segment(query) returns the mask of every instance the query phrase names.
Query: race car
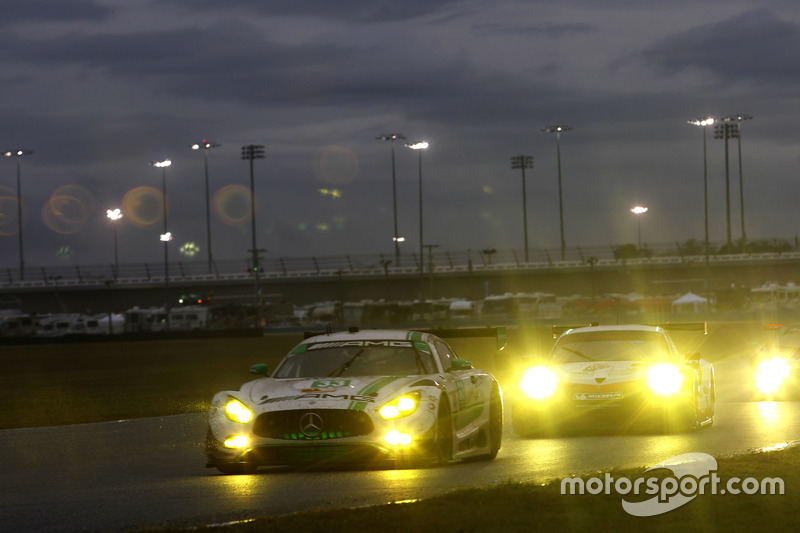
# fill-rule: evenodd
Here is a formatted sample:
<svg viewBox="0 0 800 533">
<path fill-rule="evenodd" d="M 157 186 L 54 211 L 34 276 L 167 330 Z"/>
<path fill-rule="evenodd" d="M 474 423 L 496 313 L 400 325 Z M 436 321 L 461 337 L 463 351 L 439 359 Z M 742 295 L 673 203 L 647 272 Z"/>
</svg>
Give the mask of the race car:
<svg viewBox="0 0 800 533">
<path fill-rule="evenodd" d="M 459 357 L 442 338 L 429 332 L 397 330 L 354 330 L 308 336 L 288 353 L 270 376 L 266 364 L 255 364 L 249 371 L 260 377 L 241 386 L 239 390 L 222 391 L 215 395 L 210 408 L 206 443 L 207 465 L 227 474 L 253 473 L 259 466 L 291 466 L 351 463 L 384 463 L 388 466 L 409 466 L 441 464 L 458 459 L 489 460 L 495 458 L 501 446 L 503 426 L 503 401 L 500 385 L 490 373 L 473 368 L 470 362 Z"/>
<path fill-rule="evenodd" d="M 563 430 L 580 430 L 591 426 L 631 428 L 635 427 L 668 430 L 699 428 L 713 425 L 715 402 L 715 378 L 713 365 L 695 353 L 682 357 L 664 327 L 647 325 L 625 325 L 603 326 L 594 324 L 589 326 L 554 328 L 554 335 L 558 338 L 548 357 L 525 369 L 518 375 L 512 395 L 511 412 L 512 424 L 516 433 L 525 437 L 546 435 Z M 683 329 L 706 328 L 703 323 L 682 324 Z"/>
<path fill-rule="evenodd" d="M 795 323 L 769 327 L 775 331 L 773 337 L 758 349 L 751 362 L 752 374 L 752 386 L 753 398 L 757 400 L 788 399 L 800 395 L 800 324 Z"/>
</svg>

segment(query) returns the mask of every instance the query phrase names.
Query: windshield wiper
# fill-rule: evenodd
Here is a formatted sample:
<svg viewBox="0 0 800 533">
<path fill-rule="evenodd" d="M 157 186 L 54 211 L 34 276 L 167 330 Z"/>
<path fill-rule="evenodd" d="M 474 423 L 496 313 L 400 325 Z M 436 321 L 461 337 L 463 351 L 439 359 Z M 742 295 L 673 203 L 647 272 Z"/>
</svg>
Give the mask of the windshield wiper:
<svg viewBox="0 0 800 533">
<path fill-rule="evenodd" d="M 357 352 L 349 359 L 336 368 L 330 373 L 325 377 L 338 377 L 347 370 L 356 359 L 364 352 L 364 347 Z"/>
<path fill-rule="evenodd" d="M 561 350 L 562 349 L 580 357 L 581 357 L 588 361 L 594 361 L 592 362 L 598 361 L 595 359 L 590 357 L 579 351 L 563 346 L 561 346 Z"/>
</svg>

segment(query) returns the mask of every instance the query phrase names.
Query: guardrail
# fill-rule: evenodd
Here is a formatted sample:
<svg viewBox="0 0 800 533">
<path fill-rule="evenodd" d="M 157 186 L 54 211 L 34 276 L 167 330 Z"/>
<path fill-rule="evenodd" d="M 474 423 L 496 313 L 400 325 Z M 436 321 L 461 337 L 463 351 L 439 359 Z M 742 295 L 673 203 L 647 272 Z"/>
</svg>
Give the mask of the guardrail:
<svg viewBox="0 0 800 533">
<path fill-rule="evenodd" d="M 569 259 L 554 262 L 547 251 L 534 255 L 535 261 L 523 262 L 514 250 L 487 250 L 479 252 L 468 251 L 455 253 L 441 252 L 425 261 L 424 275 L 472 272 L 487 272 L 609 268 L 656 265 L 701 264 L 707 261 L 714 264 L 727 263 L 793 261 L 800 260 L 800 251 L 746 254 L 688 255 L 665 254 L 623 259 L 613 257 L 613 247 L 599 247 L 585 250 L 578 249 L 571 251 Z M 55 266 L 26 269 L 24 281 L 17 270 L 5 268 L 6 275 L 0 279 L 0 290 L 17 289 L 86 287 L 110 285 L 125 286 L 164 283 L 164 264 L 122 264 L 118 270 L 108 265 L 91 265 Z M 420 274 L 418 258 L 412 254 L 406 258 L 407 265 L 392 266 L 383 254 L 374 255 L 267 259 L 262 262 L 259 278 L 264 280 L 329 278 L 363 276 L 406 276 Z M 231 281 L 255 280 L 255 274 L 248 259 L 216 262 L 209 273 L 207 263 L 200 261 L 170 263 L 170 282 Z"/>
</svg>

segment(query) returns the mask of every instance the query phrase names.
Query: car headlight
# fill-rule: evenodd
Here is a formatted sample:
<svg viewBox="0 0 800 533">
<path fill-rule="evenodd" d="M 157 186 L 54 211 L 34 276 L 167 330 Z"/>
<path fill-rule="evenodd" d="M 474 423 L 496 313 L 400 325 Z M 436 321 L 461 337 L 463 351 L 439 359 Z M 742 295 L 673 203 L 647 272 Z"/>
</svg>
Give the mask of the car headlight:
<svg viewBox="0 0 800 533">
<path fill-rule="evenodd" d="M 385 420 L 391 420 L 407 416 L 415 411 L 420 401 L 420 394 L 418 390 L 413 392 L 399 396 L 380 407 L 379 412 L 380 416 Z"/>
<path fill-rule="evenodd" d="M 789 376 L 790 370 L 789 364 L 786 360 L 779 357 L 775 357 L 765 360 L 759 363 L 755 372 L 755 387 L 762 393 L 766 394 L 775 393 L 785 379 Z"/>
<path fill-rule="evenodd" d="M 553 395 L 557 387 L 558 379 L 555 373 L 547 367 L 532 367 L 526 371 L 522 377 L 520 384 L 521 391 L 531 398 L 536 399 L 546 399 Z"/>
<path fill-rule="evenodd" d="M 662 363 L 651 366 L 648 372 L 648 384 L 652 391 L 659 395 L 666 396 L 674 394 L 679 391 L 683 382 L 683 376 L 678 368 L 672 364 Z"/>
<path fill-rule="evenodd" d="M 240 401 L 234 398 L 229 398 L 225 405 L 225 412 L 227 417 L 234 422 L 247 423 L 252 419 L 253 414 L 251 410 Z"/>
<path fill-rule="evenodd" d="M 240 449 L 248 447 L 249 441 L 246 436 L 238 435 L 233 435 L 226 439 L 223 444 L 227 448 L 236 449 Z"/>
</svg>

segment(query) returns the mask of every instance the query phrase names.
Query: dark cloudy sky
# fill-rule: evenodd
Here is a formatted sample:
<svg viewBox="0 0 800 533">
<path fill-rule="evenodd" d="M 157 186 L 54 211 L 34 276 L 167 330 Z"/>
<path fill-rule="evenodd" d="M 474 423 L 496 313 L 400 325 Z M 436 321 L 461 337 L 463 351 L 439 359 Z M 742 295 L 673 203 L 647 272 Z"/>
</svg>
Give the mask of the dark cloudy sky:
<svg viewBox="0 0 800 533">
<path fill-rule="evenodd" d="M 561 138 L 565 234 L 567 247 L 636 242 L 637 221 L 629 209 L 638 202 L 649 207 L 641 222 L 643 240 L 654 245 L 704 238 L 702 129 L 686 123 L 690 118 L 746 113 L 755 118 L 742 124 L 742 141 L 746 231 L 749 239 L 793 239 L 800 229 L 800 151 L 800 5 L 794 0 L 678 0 L 659 2 L 628 0 L 299 1 L 225 0 L 28 0 L 5 5 L 0 25 L 0 149 L 25 148 L 35 152 L 21 159 L 25 266 L 106 263 L 113 261 L 113 236 L 105 209 L 122 206 L 126 213 L 118 232 L 120 262 L 158 261 L 162 256 L 158 200 L 162 172 L 148 163 L 168 157 L 174 163 L 166 170 L 169 222 L 177 247 L 193 242 L 205 259 L 206 227 L 203 155 L 189 146 L 205 138 L 222 145 L 208 153 L 212 204 L 212 247 L 216 260 L 244 258 L 250 246 L 249 166 L 239 155 L 243 144 L 264 144 L 266 158 L 255 162 L 257 242 L 272 258 L 394 252 L 390 145 L 375 138 L 384 133 L 403 133 L 408 141 L 427 140 L 431 146 L 423 155 L 425 241 L 447 251 L 523 248 L 521 177 L 510 165 L 512 155 L 533 155 L 536 167 L 527 173 L 527 210 L 531 248 L 560 248 L 555 137 L 541 127 L 559 123 L 574 127 Z M 395 143 L 399 229 L 409 254 L 418 249 L 418 158 L 400 142 Z M 0 158 L 0 268 L 18 267 L 15 159 Z M 727 239 L 724 144 L 708 130 L 710 240 L 721 244 Z M 735 140 L 729 144 L 733 239 L 741 238 L 737 150 Z"/>
</svg>

